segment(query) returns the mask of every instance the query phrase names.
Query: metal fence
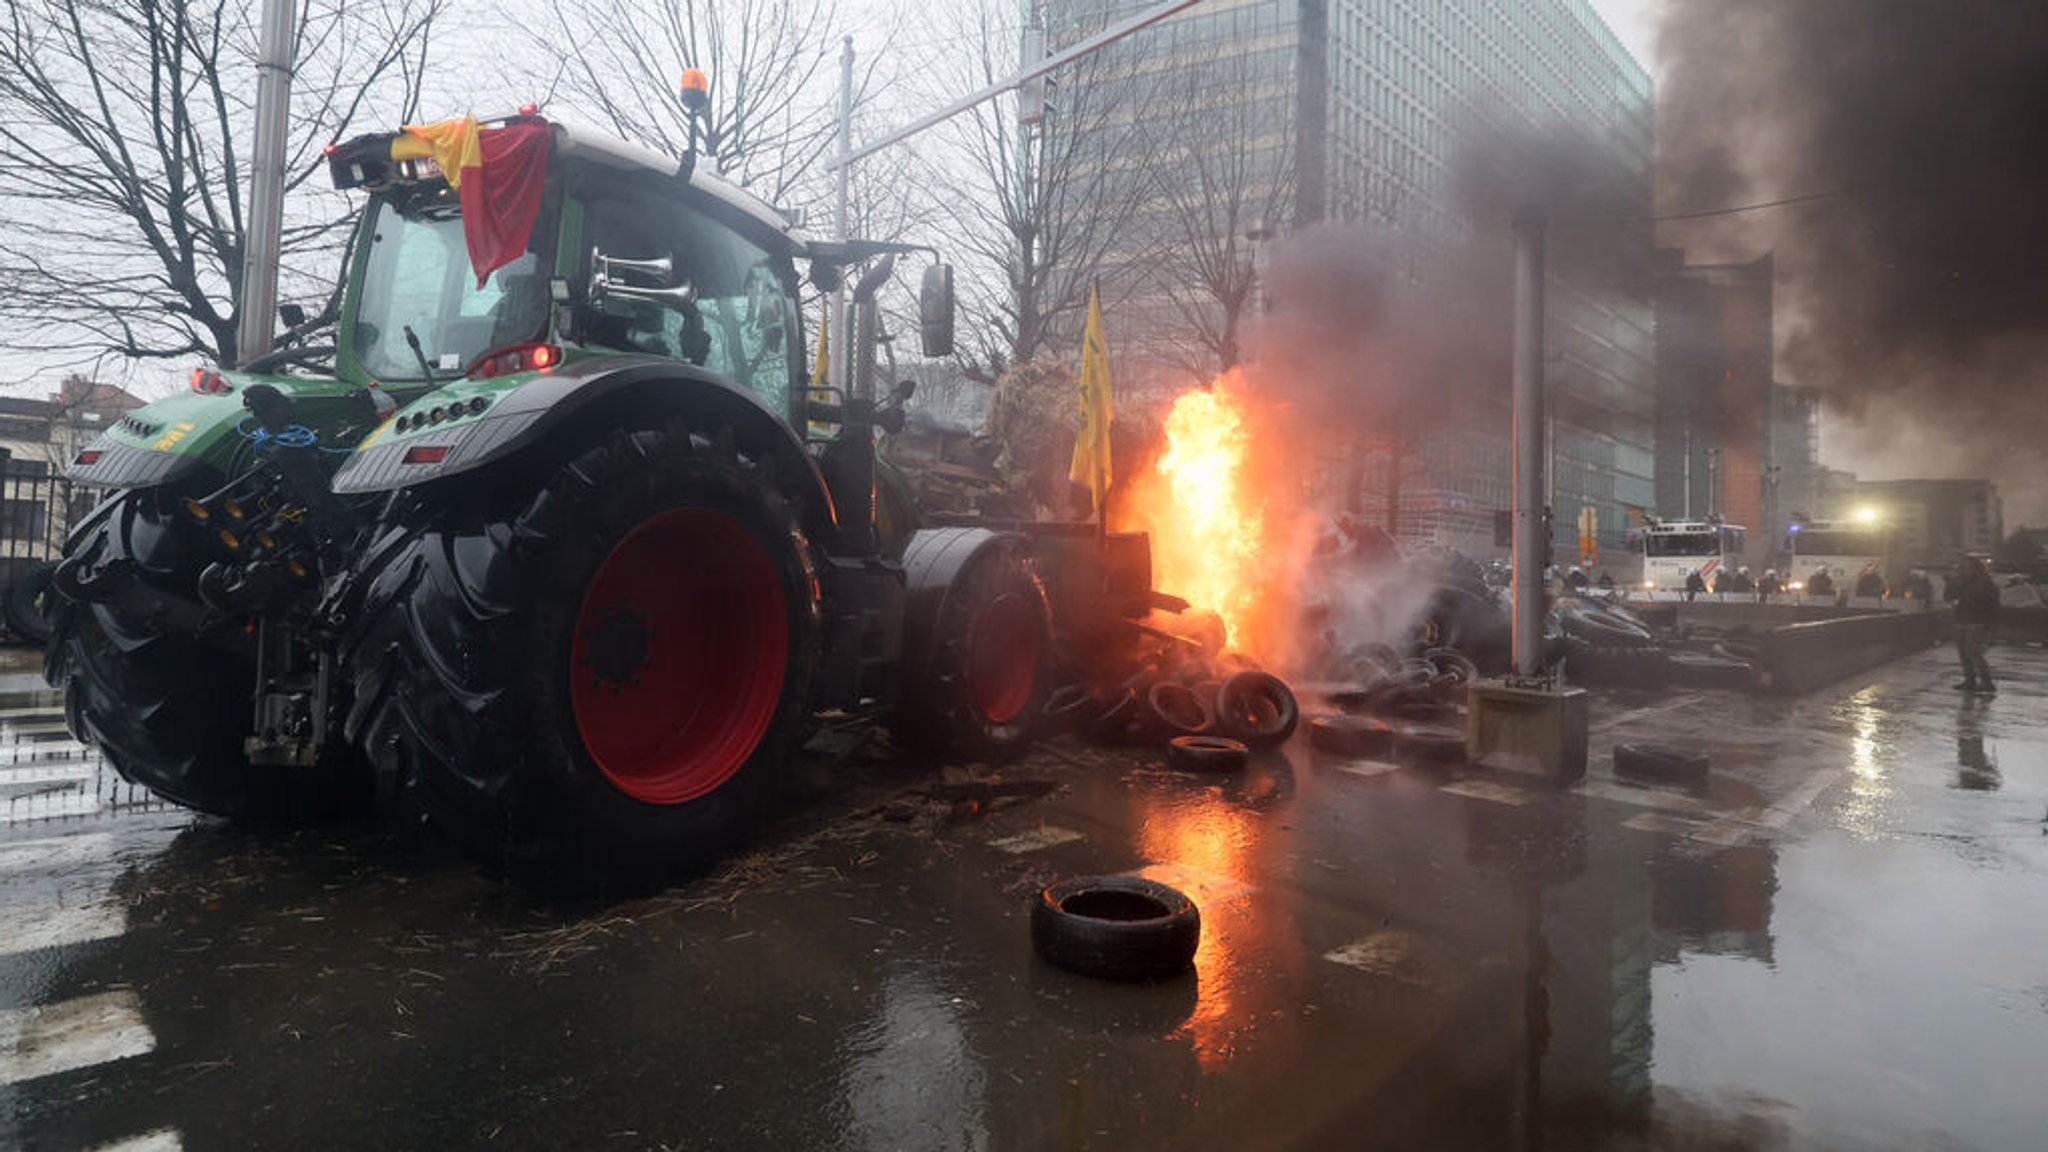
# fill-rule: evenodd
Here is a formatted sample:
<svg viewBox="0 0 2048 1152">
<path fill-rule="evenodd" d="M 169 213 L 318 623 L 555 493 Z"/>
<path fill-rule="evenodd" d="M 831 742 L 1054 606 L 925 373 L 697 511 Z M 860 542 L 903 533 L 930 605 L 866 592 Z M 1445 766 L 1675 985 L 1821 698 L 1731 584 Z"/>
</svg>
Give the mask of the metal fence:
<svg viewBox="0 0 2048 1152">
<path fill-rule="evenodd" d="M 167 810 L 173 807 L 144 788 L 126 781 L 96 751 L 74 740 L 65 728 L 61 703 L 57 693 L 47 691 L 0 694 L 0 826 L 56 821 L 100 819 L 125 813 Z"/>
<path fill-rule="evenodd" d="M 125 781 L 97 752 L 72 738 L 65 725 L 61 695 L 42 686 L 33 670 L 41 666 L 36 652 L 15 653 L 0 663 L 0 671 L 15 691 L 0 690 L 0 827 L 22 823 L 100 818 L 125 812 L 159 810 L 172 807 L 142 787 Z M 73 487 L 57 466 L 46 460 L 17 458 L 0 448 L 0 597 L 8 594 L 17 578 L 59 558 L 70 526 L 86 512 L 94 493 Z M 7 625 L 0 641 L 13 648 L 40 648 Z M 0 622 L 12 618 L 0 612 Z"/>
<path fill-rule="evenodd" d="M 61 557 L 64 540 L 76 518 L 84 514 L 92 493 L 74 487 L 50 461 L 17 458 L 0 448 L 0 596 L 8 596 L 18 581 Z M 0 612 L 0 642 L 16 644 L 35 643 L 16 628 L 23 604 L 12 604 L 12 611 Z"/>
</svg>

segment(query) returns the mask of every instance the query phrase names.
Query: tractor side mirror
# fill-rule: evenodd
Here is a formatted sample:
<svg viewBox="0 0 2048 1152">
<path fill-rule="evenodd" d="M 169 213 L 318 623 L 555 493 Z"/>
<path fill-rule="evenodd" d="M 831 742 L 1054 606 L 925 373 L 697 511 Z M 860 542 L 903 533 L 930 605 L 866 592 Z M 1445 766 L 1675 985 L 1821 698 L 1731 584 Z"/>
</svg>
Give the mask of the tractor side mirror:
<svg viewBox="0 0 2048 1152">
<path fill-rule="evenodd" d="M 942 263 L 929 266 L 923 273 L 919 296 L 919 314 L 922 355 L 931 358 L 949 356 L 954 350 L 955 301 L 952 266 Z"/>
</svg>

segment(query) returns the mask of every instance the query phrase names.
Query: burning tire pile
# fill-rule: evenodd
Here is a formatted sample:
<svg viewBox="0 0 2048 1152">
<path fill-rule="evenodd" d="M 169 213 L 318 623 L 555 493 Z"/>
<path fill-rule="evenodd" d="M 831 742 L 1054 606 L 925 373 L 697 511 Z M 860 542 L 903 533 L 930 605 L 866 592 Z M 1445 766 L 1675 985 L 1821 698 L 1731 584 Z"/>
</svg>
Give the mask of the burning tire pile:
<svg viewBox="0 0 2048 1152">
<path fill-rule="evenodd" d="M 1163 744 L 1174 767 L 1203 772 L 1229 771 L 1242 766 L 1251 750 L 1285 743 L 1299 725 L 1300 710 L 1292 689 L 1280 678 L 1255 666 L 1249 658 L 1234 653 L 1216 662 L 1195 654 L 1175 662 L 1166 658 L 1170 648 L 1146 658 L 1141 667 L 1113 685 L 1070 684 L 1052 692 L 1043 710 L 1046 734 L 1072 734 L 1097 743 L 1131 745 Z"/>
</svg>

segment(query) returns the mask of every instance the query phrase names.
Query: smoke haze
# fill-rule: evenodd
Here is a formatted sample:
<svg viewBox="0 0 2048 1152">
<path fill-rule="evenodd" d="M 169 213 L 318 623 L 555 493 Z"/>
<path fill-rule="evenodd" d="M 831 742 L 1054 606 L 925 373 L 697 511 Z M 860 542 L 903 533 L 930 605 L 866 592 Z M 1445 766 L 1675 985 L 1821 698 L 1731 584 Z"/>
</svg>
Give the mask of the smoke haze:
<svg viewBox="0 0 2048 1152">
<path fill-rule="evenodd" d="M 2048 480 L 2041 465 L 2048 435 L 2048 222 L 2048 6 L 2005 0 L 1798 0 L 1715 0 L 1667 5 L 1660 31 L 1659 211 L 1663 214 L 1817 194 L 1822 198 L 1762 211 L 1664 225 L 1662 237 L 1698 261 L 1747 259 L 1772 250 L 1778 272 L 1778 377 L 1818 389 L 1840 426 L 1834 462 L 1870 479 L 1906 476 L 1987 476 L 2001 484 L 2009 526 L 2048 521 Z"/>
</svg>

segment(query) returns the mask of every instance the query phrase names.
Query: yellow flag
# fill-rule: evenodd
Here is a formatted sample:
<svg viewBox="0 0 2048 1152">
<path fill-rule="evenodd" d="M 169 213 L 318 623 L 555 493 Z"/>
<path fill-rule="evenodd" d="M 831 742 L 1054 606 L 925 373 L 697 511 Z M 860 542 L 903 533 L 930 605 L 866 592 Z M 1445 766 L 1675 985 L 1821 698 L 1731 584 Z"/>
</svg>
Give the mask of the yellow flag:
<svg viewBox="0 0 2048 1152">
<path fill-rule="evenodd" d="M 822 403 L 831 403 L 832 393 L 825 387 L 829 381 L 829 325 L 831 309 L 828 298 L 821 315 L 816 355 L 812 376 L 813 388 L 807 391 L 807 398 Z M 836 425 L 807 419 L 807 432 L 811 437 L 821 439 L 829 438 L 838 430 Z"/>
<path fill-rule="evenodd" d="M 1089 485 L 1098 518 L 1103 512 L 1105 495 L 1111 481 L 1110 425 L 1113 419 L 1113 405 L 1104 331 L 1097 290 L 1092 284 L 1085 328 L 1080 377 L 1080 419 L 1070 471 L 1070 480 Z"/>
<path fill-rule="evenodd" d="M 473 117 L 465 116 L 429 125 L 406 125 L 392 143 L 392 159 L 430 158 L 436 162 L 450 189 L 459 189 L 466 170 L 481 167 L 480 126 Z"/>
</svg>

